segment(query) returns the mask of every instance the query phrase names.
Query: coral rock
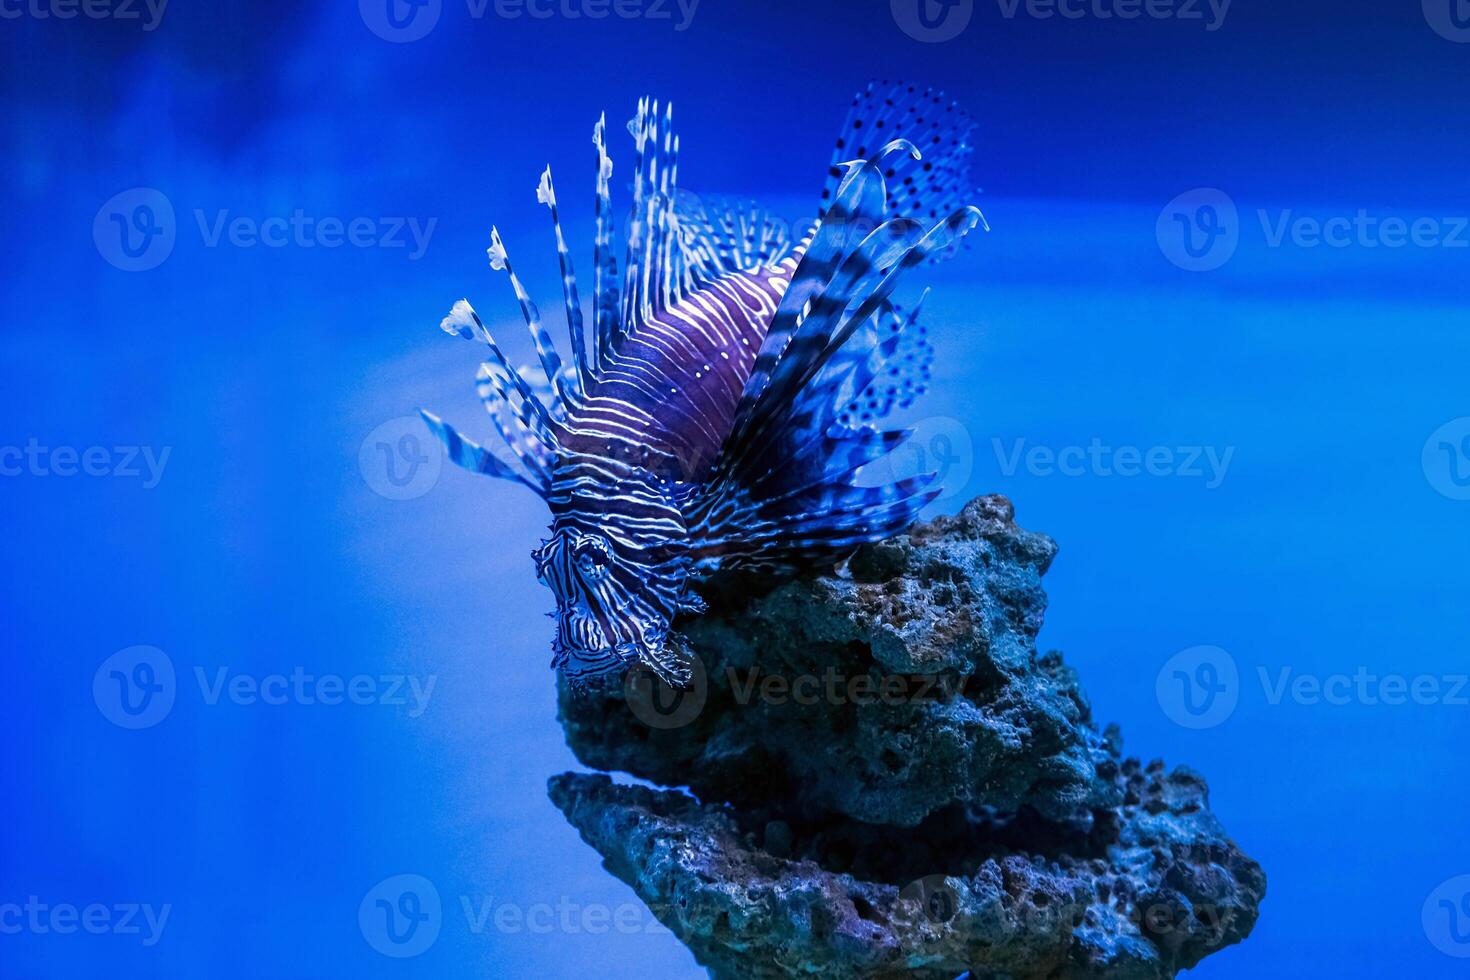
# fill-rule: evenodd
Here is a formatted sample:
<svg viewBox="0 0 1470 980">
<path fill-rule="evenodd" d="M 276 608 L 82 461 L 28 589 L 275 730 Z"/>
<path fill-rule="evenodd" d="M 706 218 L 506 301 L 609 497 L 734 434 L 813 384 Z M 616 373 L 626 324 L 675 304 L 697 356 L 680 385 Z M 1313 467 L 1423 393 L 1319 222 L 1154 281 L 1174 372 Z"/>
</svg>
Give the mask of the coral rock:
<svg viewBox="0 0 1470 980">
<path fill-rule="evenodd" d="M 698 662 L 694 689 L 676 694 L 637 674 L 611 690 L 561 694 L 560 715 L 573 751 L 589 767 L 621 771 L 693 794 L 617 784 L 604 776 L 565 774 L 551 780 L 551 797 L 582 835 L 717 978 L 957 977 L 1168 977 L 1249 934 L 1265 891 L 1264 873 L 1229 840 L 1208 810 L 1207 789 L 1200 775 L 1122 759 L 1117 731 L 1097 732 L 1076 676 L 1054 652 L 1039 656 L 1034 645 L 1047 603 L 1040 582 L 1056 551 L 1049 538 L 1016 528 L 1008 500 L 982 496 L 956 516 L 916 525 L 908 534 L 859 550 L 843 568 L 805 575 L 767 590 L 745 579 L 715 586 L 711 612 L 680 627 Z"/>
</svg>

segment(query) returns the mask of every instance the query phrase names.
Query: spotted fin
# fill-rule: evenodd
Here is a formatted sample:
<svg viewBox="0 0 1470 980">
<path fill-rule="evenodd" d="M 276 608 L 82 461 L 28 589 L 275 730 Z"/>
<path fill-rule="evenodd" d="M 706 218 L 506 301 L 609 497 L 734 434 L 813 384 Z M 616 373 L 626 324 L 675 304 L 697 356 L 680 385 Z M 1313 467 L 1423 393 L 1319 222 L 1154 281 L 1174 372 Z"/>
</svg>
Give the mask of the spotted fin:
<svg viewBox="0 0 1470 980">
<path fill-rule="evenodd" d="M 890 204 L 886 174 L 897 172 L 895 159 L 922 160 L 913 144 L 897 138 L 870 158 L 850 163 L 814 232 L 810 235 L 747 384 L 716 480 L 691 508 L 690 523 L 699 568 L 738 563 L 768 567 L 799 564 L 893 534 L 908 524 L 937 493 L 932 473 L 877 486 L 858 485 L 863 468 L 900 445 L 907 434 L 882 430 L 866 423 L 883 417 L 921 388 L 928 363 L 927 343 L 916 330 L 917 314 L 901 315 L 890 298 L 902 277 L 912 268 L 946 255 L 982 220 L 977 208 L 961 206 L 933 225 L 899 213 Z"/>
</svg>

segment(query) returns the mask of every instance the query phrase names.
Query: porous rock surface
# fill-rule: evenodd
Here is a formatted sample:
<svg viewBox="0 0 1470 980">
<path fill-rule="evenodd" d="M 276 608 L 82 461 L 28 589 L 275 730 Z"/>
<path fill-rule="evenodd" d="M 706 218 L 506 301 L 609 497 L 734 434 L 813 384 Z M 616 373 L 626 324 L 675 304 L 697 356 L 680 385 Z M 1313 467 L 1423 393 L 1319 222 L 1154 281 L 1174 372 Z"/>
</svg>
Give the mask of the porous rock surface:
<svg viewBox="0 0 1470 980">
<path fill-rule="evenodd" d="M 1047 537 L 1017 528 L 1009 501 L 993 495 L 854 555 L 845 567 L 790 580 L 762 593 L 762 584 L 736 579 L 715 586 L 710 614 L 680 626 L 700 662 L 693 691 L 672 693 L 646 675 L 592 694 L 561 691 L 560 715 L 569 743 L 583 764 L 689 790 L 656 791 L 594 775 L 564 774 L 551 780 L 551 797 L 585 839 L 717 978 L 957 977 L 969 970 L 974 978 L 1166 978 L 1249 934 L 1266 887 L 1262 870 L 1230 841 L 1208 810 L 1206 783 L 1192 771 L 1122 759 L 1118 732 L 1098 733 L 1075 675 L 1055 653 L 1038 655 L 1034 643 L 1046 606 L 1040 580 L 1057 550 Z"/>
</svg>

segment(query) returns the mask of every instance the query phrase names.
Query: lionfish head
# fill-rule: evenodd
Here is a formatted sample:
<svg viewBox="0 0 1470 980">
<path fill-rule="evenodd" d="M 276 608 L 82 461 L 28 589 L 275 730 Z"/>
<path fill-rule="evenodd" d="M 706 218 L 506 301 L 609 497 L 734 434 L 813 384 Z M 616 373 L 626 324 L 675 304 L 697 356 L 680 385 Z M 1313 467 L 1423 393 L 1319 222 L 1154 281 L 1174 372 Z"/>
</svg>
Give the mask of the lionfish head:
<svg viewBox="0 0 1470 980">
<path fill-rule="evenodd" d="M 667 545 L 645 549 L 598 529 L 558 522 L 552 525 L 552 533 L 533 554 L 538 577 L 555 594 L 557 631 L 553 647 L 553 663 L 575 688 L 603 675 L 619 675 L 634 666 L 646 666 L 669 684 L 681 687 L 687 680 L 687 669 L 680 666 L 683 656 L 670 636 L 670 623 L 681 605 L 679 597 L 687 587 L 684 563 L 661 560 L 668 550 Z"/>
</svg>

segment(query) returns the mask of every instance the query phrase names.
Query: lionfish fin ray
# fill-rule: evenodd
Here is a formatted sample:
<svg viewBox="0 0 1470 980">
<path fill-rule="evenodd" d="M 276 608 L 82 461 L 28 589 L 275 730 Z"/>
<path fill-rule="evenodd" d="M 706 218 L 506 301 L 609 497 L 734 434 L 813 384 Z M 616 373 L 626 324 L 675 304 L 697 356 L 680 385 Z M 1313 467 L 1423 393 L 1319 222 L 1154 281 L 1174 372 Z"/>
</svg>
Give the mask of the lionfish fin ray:
<svg viewBox="0 0 1470 980">
<path fill-rule="evenodd" d="M 458 466 L 470 472 L 518 482 L 543 495 L 545 490 L 544 484 L 522 474 L 510 464 L 461 434 L 453 427 L 432 413 L 421 409 L 420 415 L 444 448 L 449 459 Z"/>
</svg>

